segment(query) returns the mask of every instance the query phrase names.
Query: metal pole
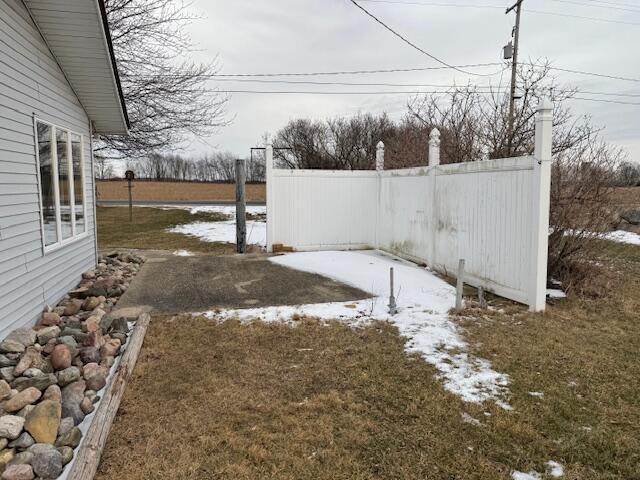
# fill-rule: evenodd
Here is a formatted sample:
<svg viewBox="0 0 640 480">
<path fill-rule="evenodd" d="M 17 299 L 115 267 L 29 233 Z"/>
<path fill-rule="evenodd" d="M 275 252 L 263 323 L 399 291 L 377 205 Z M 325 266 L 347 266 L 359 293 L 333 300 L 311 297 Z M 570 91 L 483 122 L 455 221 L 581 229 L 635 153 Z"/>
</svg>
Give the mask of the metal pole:
<svg viewBox="0 0 640 480">
<path fill-rule="evenodd" d="M 132 182 L 131 178 L 128 178 L 128 188 L 129 208 L 129 221 L 132 222 Z"/>
<path fill-rule="evenodd" d="M 243 159 L 236 159 L 236 228 L 237 250 L 238 253 L 245 253 L 246 249 L 246 207 L 245 192 L 246 170 L 246 161 Z"/>
<path fill-rule="evenodd" d="M 519 36 L 521 13 L 521 5 L 524 0 L 520 0 L 515 4 L 506 10 L 506 15 L 515 9 L 516 11 L 516 22 L 514 30 L 514 48 L 512 66 L 511 78 L 510 99 L 509 108 L 507 148 L 507 156 L 511 156 L 512 152 L 515 117 L 515 98 L 516 88 L 517 66 L 518 58 Z"/>
<path fill-rule="evenodd" d="M 456 293 L 456 303 L 455 307 L 457 311 L 462 311 L 463 295 L 464 281 L 464 277 L 465 259 L 459 259 L 458 272 L 457 278 Z"/>
<path fill-rule="evenodd" d="M 394 316 L 397 312 L 397 307 L 395 298 L 394 293 L 394 269 L 392 266 L 390 269 L 390 290 L 389 303 L 388 308 L 389 306 L 389 313 Z"/>
</svg>

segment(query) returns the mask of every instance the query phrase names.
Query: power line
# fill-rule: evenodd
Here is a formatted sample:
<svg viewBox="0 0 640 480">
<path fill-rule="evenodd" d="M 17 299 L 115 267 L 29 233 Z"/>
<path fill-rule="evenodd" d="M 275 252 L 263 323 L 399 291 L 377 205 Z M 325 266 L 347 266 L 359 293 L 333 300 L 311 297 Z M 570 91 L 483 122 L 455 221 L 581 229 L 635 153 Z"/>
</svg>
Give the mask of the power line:
<svg viewBox="0 0 640 480">
<path fill-rule="evenodd" d="M 343 86 L 377 86 L 400 87 L 425 87 L 448 88 L 491 88 L 500 89 L 500 87 L 490 85 L 440 84 L 418 83 L 391 83 L 383 82 L 379 83 L 359 82 L 336 82 L 314 81 L 272 80 L 254 79 L 213 78 L 212 81 L 223 82 L 256 83 L 269 84 L 284 84 L 307 85 L 320 85 Z"/>
<path fill-rule="evenodd" d="M 449 69 L 446 67 L 416 67 L 414 68 L 404 68 L 382 69 L 343 71 L 330 71 L 294 72 L 234 74 L 207 74 L 195 75 L 198 77 L 219 79 L 217 78 L 243 78 L 250 77 L 254 78 L 265 77 L 304 76 L 326 76 L 349 75 L 391 73 L 414 72 Z M 602 78 L 640 83 L 640 78 L 627 77 L 618 75 L 599 73 L 551 66 L 547 66 L 548 69 L 562 72 Z M 169 74 L 147 75 L 140 74 L 134 75 L 123 76 L 124 80 L 126 77 L 137 78 L 180 78 L 184 75 L 174 74 Z M 458 65 L 458 67 L 471 68 L 502 65 L 502 63 L 496 62 L 489 63 Z M 521 64 L 537 68 L 544 68 L 545 66 L 532 63 L 520 62 Z"/>
<path fill-rule="evenodd" d="M 341 96 L 346 95 L 413 95 L 436 94 L 441 94 L 452 93 L 443 90 L 437 91 L 358 91 L 354 92 L 334 91 L 314 91 L 280 90 L 275 91 L 271 90 L 211 90 L 209 91 L 217 93 L 244 94 L 265 94 L 269 95 L 276 94 L 315 95 L 337 95 Z M 617 100 L 590 98 L 578 96 L 570 96 L 565 100 L 581 100 L 594 102 L 616 104 L 640 106 L 640 102 L 632 102 Z M 488 95 L 494 94 L 498 92 L 490 92 L 474 91 L 473 93 Z"/>
<path fill-rule="evenodd" d="M 481 5 L 459 4 L 447 4 L 431 2 L 420 2 L 393 0 L 360 0 L 358 1 L 373 3 L 380 3 L 404 5 L 427 6 L 463 8 L 496 9 L 502 9 L 504 8 L 496 5 Z M 584 20 L 609 23 L 629 25 L 636 26 L 640 26 L 640 23 L 620 20 L 608 19 L 563 13 L 538 10 L 529 10 L 526 12 L 535 14 L 551 16 L 556 16 L 568 18 L 574 18 Z M 354 3 L 354 0 L 349 0 Z"/>
<path fill-rule="evenodd" d="M 489 76 L 494 75 L 501 72 L 498 72 L 491 74 L 479 74 L 460 69 L 436 57 L 415 44 L 409 40 L 404 36 L 393 29 L 355 1 L 356 0 L 349 0 L 351 3 L 387 30 L 413 48 L 439 63 L 457 71 L 468 75 Z"/>
<path fill-rule="evenodd" d="M 640 13 L 640 11 L 637 7 L 629 8 L 622 6 L 613 6 L 613 4 L 607 5 L 603 5 L 591 4 L 577 1 L 573 0 L 547 0 L 553 2 L 567 4 L 575 5 L 594 8 L 599 8 L 613 10 L 625 11 L 637 13 Z"/>
<path fill-rule="evenodd" d="M 447 66 L 436 66 L 432 67 L 423 67 L 401 68 L 363 70 L 341 71 L 323 71 L 301 72 L 267 73 L 217 74 L 202 74 L 196 76 L 203 77 L 268 77 L 291 76 L 320 76 L 343 75 L 368 74 L 412 72 L 436 70 L 446 70 L 452 68 Z M 482 67 L 504 65 L 499 62 L 484 63 L 457 65 L 452 66 L 455 68 L 477 68 Z M 175 74 L 142 75 L 128 75 L 134 77 L 177 77 L 177 79 L 183 75 Z"/>
</svg>

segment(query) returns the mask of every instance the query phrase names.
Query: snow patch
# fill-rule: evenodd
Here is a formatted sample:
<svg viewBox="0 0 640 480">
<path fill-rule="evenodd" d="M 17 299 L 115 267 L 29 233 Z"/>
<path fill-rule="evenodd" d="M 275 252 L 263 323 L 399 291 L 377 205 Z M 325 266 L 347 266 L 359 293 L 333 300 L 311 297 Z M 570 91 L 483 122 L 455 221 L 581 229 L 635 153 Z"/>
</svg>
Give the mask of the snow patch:
<svg viewBox="0 0 640 480">
<path fill-rule="evenodd" d="M 546 292 L 546 296 L 552 299 L 566 298 L 566 293 L 559 289 L 547 289 Z"/>
<path fill-rule="evenodd" d="M 272 262 L 288 267 L 322 275 L 371 293 L 373 298 L 357 301 L 231 310 L 204 312 L 208 318 L 221 320 L 232 318 L 249 321 L 256 318 L 265 321 L 290 321 L 294 315 L 315 317 L 326 320 L 341 320 L 353 326 L 365 325 L 374 320 L 389 321 L 399 329 L 401 335 L 407 337 L 406 351 L 419 353 L 429 363 L 436 367 L 446 389 L 460 396 L 464 401 L 475 403 L 492 400 L 505 409 L 512 408 L 500 399 L 507 393 L 508 375 L 494 371 L 487 360 L 475 357 L 466 352 L 468 344 L 463 340 L 458 328 L 448 316 L 448 311 L 455 306 L 455 289 L 427 270 L 392 256 L 375 251 L 345 252 L 325 251 L 296 253 L 269 258 Z M 389 315 L 387 306 L 389 295 L 389 267 L 394 267 L 398 313 L 393 316 Z"/>
<path fill-rule="evenodd" d="M 236 243 L 236 227 L 235 220 L 229 221 L 228 220 L 216 222 L 197 222 L 179 225 L 168 230 L 169 232 L 182 234 L 195 237 L 206 242 Z M 255 244 L 266 247 L 266 223 L 254 221 L 246 221 L 247 240 L 247 244 Z"/>
<path fill-rule="evenodd" d="M 559 478 L 563 476 L 564 474 L 564 469 L 563 467 L 560 463 L 550 460 L 546 462 L 547 468 L 548 466 L 549 475 L 555 478 Z"/>
<path fill-rule="evenodd" d="M 193 256 L 193 253 L 189 252 L 191 251 L 183 250 L 177 250 L 173 252 L 173 255 L 178 256 L 186 257 Z"/>
<path fill-rule="evenodd" d="M 622 230 L 618 230 L 605 234 L 604 238 L 608 240 L 635 245 L 640 245 L 640 235 L 636 233 Z"/>
<path fill-rule="evenodd" d="M 543 392 L 539 392 L 531 391 L 533 392 L 528 392 L 529 395 L 535 397 L 541 398 L 544 397 L 544 393 Z"/>
<path fill-rule="evenodd" d="M 518 471 L 513 471 L 511 475 L 512 479 L 515 480 L 541 480 L 541 475 L 535 471 L 531 471 L 527 473 L 522 472 Z"/>
</svg>

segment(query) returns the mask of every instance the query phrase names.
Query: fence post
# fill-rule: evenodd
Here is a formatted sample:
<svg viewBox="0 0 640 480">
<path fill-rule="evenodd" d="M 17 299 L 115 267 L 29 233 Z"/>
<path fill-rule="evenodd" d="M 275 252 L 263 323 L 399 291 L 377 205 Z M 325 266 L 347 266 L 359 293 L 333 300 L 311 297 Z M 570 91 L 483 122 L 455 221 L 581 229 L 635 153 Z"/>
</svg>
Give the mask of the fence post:
<svg viewBox="0 0 640 480">
<path fill-rule="evenodd" d="M 438 129 L 434 127 L 431 131 L 429 137 L 429 143 L 428 166 L 436 166 L 440 164 L 440 133 Z"/>
<path fill-rule="evenodd" d="M 436 267 L 437 254 L 436 245 L 437 217 L 437 200 L 436 185 L 437 167 L 440 163 L 440 133 L 438 129 L 434 127 L 431 131 L 429 137 L 428 166 L 434 167 L 429 169 L 429 183 L 432 190 L 431 201 L 431 206 L 430 251 L 428 252 L 429 264 L 432 268 Z"/>
<path fill-rule="evenodd" d="M 385 147 L 383 142 L 379 141 L 376 148 L 376 161 L 375 165 L 377 174 L 377 178 L 376 182 L 377 192 L 376 219 L 374 237 L 374 245 L 375 249 L 379 249 L 380 245 L 380 229 L 382 205 L 382 173 L 384 170 L 384 151 Z"/>
<path fill-rule="evenodd" d="M 531 283 L 529 295 L 529 307 L 531 311 L 544 311 L 546 302 L 546 292 L 548 249 L 550 194 L 552 150 L 552 135 L 553 105 L 550 99 L 545 98 L 538 104 L 535 128 L 534 172 L 533 189 L 534 201 L 533 205 L 532 246 L 532 268 Z"/>
<path fill-rule="evenodd" d="M 266 201 L 267 223 L 266 228 L 267 252 L 273 252 L 274 231 L 275 213 L 275 207 L 274 202 L 275 194 L 273 170 L 273 146 L 270 140 L 268 139 L 265 150 L 266 174 Z"/>
<path fill-rule="evenodd" d="M 246 159 L 236 159 L 235 169 L 236 189 L 236 249 L 238 253 L 245 253 L 246 249 L 246 199 L 245 195 L 246 173 Z"/>
</svg>

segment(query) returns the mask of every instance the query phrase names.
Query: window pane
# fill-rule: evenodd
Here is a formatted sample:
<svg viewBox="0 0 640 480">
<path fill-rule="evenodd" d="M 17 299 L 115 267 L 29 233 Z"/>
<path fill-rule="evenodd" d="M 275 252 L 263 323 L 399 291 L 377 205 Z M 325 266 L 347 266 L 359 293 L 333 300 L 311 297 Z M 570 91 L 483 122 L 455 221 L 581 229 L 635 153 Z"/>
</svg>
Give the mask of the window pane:
<svg viewBox="0 0 640 480">
<path fill-rule="evenodd" d="M 68 133 L 62 130 L 56 129 L 57 163 L 58 170 L 60 205 L 61 231 L 63 240 L 72 237 L 72 232 L 71 200 L 69 163 L 67 139 L 68 139 Z"/>
<path fill-rule="evenodd" d="M 55 187 L 52 164 L 52 128 L 48 125 L 39 122 L 37 125 L 40 179 L 41 198 L 45 245 L 50 245 L 58 241 L 57 234 L 55 204 L 55 196 L 54 191 Z"/>
<path fill-rule="evenodd" d="M 73 175 L 74 183 L 75 212 L 76 228 L 76 233 L 79 234 L 85 232 L 84 204 L 82 176 L 81 149 L 82 149 L 81 138 L 79 135 L 71 134 L 72 150 Z"/>
</svg>

